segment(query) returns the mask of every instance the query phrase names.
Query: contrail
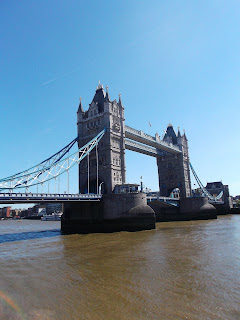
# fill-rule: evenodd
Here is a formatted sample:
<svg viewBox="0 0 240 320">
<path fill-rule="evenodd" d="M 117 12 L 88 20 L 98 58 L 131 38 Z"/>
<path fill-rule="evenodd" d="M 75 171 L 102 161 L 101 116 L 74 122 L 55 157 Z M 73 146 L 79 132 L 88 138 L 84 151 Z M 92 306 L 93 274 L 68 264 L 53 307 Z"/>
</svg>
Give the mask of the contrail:
<svg viewBox="0 0 240 320">
<path fill-rule="evenodd" d="M 42 86 L 41 87 L 53 82 L 63 77 L 73 73 L 77 71 L 79 68 L 79 67 L 71 71 L 63 73 L 63 74 L 44 83 L 40 85 Z"/>
</svg>

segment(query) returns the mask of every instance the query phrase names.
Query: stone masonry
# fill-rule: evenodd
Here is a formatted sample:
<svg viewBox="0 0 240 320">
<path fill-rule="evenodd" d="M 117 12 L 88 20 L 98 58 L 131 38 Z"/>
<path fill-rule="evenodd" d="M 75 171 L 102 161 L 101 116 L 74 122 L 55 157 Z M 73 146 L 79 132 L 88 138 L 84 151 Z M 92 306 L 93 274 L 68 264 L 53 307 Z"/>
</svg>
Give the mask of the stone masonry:
<svg viewBox="0 0 240 320">
<path fill-rule="evenodd" d="M 180 191 L 180 197 L 190 197 L 192 194 L 191 190 L 190 173 L 189 161 L 188 148 L 188 141 L 185 134 L 185 131 L 182 136 L 179 129 L 177 136 L 172 126 L 173 125 L 169 124 L 163 140 L 179 147 L 182 152 L 181 154 L 175 155 L 165 152 L 163 152 L 163 156 L 157 158 L 158 173 L 159 177 L 160 196 L 169 196 L 173 189 L 178 188 Z"/>
<path fill-rule="evenodd" d="M 124 108 L 121 101 L 121 97 L 119 94 L 119 101 L 111 101 L 109 95 L 107 86 L 105 94 L 105 92 L 102 85 L 99 83 L 92 101 L 87 111 L 83 110 L 81 98 L 77 114 L 77 123 L 79 140 L 78 141 L 79 148 L 86 144 L 102 130 L 106 127 L 106 131 L 98 146 L 98 162 L 99 170 L 98 187 L 97 186 L 97 176 L 96 172 L 97 168 L 96 152 L 94 150 L 90 153 L 89 160 L 89 174 L 90 178 L 89 191 L 91 193 L 97 193 L 97 188 L 101 185 L 102 193 L 112 193 L 113 190 L 116 184 L 121 184 L 126 182 L 125 154 L 125 129 Z M 79 168 L 79 189 L 80 193 L 88 193 L 88 157 L 81 161 Z"/>
</svg>

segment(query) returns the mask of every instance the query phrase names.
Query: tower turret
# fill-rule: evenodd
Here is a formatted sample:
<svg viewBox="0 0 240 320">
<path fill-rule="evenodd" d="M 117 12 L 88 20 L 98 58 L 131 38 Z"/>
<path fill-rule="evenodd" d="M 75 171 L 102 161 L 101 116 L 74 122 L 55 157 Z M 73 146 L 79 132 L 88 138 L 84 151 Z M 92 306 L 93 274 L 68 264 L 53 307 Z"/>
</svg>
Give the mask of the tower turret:
<svg viewBox="0 0 240 320">
<path fill-rule="evenodd" d="M 83 160 L 81 162 L 79 166 L 79 176 L 80 174 L 79 188 L 81 193 L 94 192 L 98 192 L 98 188 L 100 184 L 106 193 L 111 193 L 113 190 L 116 184 L 120 184 L 125 183 L 126 178 L 125 159 L 125 145 L 124 141 L 125 137 L 125 131 L 123 106 L 118 104 L 116 100 L 112 101 L 111 102 L 107 86 L 105 94 L 102 84 L 99 82 L 89 108 L 78 121 L 79 147 L 81 147 L 93 138 L 102 130 L 106 127 L 106 131 L 98 147 L 98 166 L 96 155 L 92 151 L 89 157 L 89 170 L 90 182 L 88 186 L 88 164 L 87 157 Z M 96 181 L 96 174 L 97 166 L 99 170 L 98 181 Z"/>
<path fill-rule="evenodd" d="M 177 143 L 178 147 L 179 145 L 180 150 L 182 150 L 182 137 L 180 132 L 180 128 L 178 127 Z"/>
<path fill-rule="evenodd" d="M 109 101 L 110 103 L 110 98 L 108 90 L 108 86 L 106 86 L 106 92 L 105 101 Z"/>
<path fill-rule="evenodd" d="M 166 152 L 161 158 L 157 158 L 158 171 L 159 175 L 159 182 L 160 194 L 163 196 L 169 196 L 174 188 L 179 188 L 181 197 L 187 197 L 191 196 L 190 170 L 189 167 L 188 146 L 186 137 L 185 132 L 183 136 L 181 135 L 179 127 L 177 136 L 173 127 L 173 126 L 170 122 L 163 138 L 164 141 L 170 143 L 171 141 L 174 145 L 178 146 L 182 153 L 177 155 L 174 155 Z"/>
<path fill-rule="evenodd" d="M 121 98 L 121 93 L 119 93 L 119 99 L 118 104 L 120 108 L 123 108 L 123 106 Z"/>
<path fill-rule="evenodd" d="M 181 137 L 180 128 L 179 126 L 178 129 L 178 133 L 177 137 L 180 138 Z"/>
<path fill-rule="evenodd" d="M 79 101 L 80 99 L 78 110 L 78 111 L 76 112 L 81 113 L 79 112 L 84 113 L 84 111 L 82 105 L 82 99 L 81 97 L 80 97 Z"/>
<path fill-rule="evenodd" d="M 177 137 L 174 129 L 172 124 L 170 122 L 165 133 L 163 140 L 167 142 L 172 142 L 173 144 L 177 144 Z M 170 138 L 172 139 L 169 139 Z"/>
</svg>

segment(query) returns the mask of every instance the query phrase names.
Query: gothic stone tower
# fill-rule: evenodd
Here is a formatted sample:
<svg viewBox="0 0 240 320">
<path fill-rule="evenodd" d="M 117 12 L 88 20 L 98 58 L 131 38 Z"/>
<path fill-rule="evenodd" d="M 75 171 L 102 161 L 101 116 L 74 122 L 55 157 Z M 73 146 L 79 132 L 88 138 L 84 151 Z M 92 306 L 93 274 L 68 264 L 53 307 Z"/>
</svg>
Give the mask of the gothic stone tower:
<svg viewBox="0 0 240 320">
<path fill-rule="evenodd" d="M 105 94 L 105 92 L 102 85 L 99 83 L 92 101 L 87 111 L 84 111 L 82 105 L 81 98 L 77 114 L 78 140 L 79 148 L 87 143 L 106 127 L 106 131 L 98 146 L 98 156 L 99 174 L 98 187 L 101 183 L 102 192 L 107 193 L 112 193 L 115 185 L 125 183 L 126 176 L 125 161 L 125 129 L 124 108 L 121 101 L 121 97 L 119 94 L 119 101 L 111 101 L 109 95 L 107 86 Z M 84 193 L 88 193 L 88 160 L 86 156 L 79 164 L 79 192 Z M 96 193 L 97 191 L 97 182 L 96 177 L 97 163 L 95 150 L 92 150 L 89 157 L 90 191 Z"/>
<path fill-rule="evenodd" d="M 181 154 L 175 155 L 165 152 L 164 152 L 162 157 L 157 158 L 158 173 L 159 177 L 160 196 L 169 196 L 173 189 L 179 188 L 181 197 L 190 197 L 192 194 L 191 190 L 190 173 L 189 163 L 188 146 L 188 141 L 185 134 L 181 135 L 179 129 L 177 136 L 171 124 L 169 124 L 163 140 L 179 147 L 182 152 Z"/>
</svg>

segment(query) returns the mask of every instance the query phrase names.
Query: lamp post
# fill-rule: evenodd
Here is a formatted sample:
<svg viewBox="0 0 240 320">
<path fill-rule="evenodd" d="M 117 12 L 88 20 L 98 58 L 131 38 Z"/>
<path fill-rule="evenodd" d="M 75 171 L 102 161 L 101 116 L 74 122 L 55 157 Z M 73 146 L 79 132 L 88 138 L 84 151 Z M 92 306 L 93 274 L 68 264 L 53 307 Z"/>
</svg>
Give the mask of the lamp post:
<svg viewBox="0 0 240 320">
<path fill-rule="evenodd" d="M 101 187 L 103 183 L 104 185 L 104 182 L 101 182 L 99 186 L 99 193 L 101 196 L 101 191 L 102 187 Z"/>
</svg>

